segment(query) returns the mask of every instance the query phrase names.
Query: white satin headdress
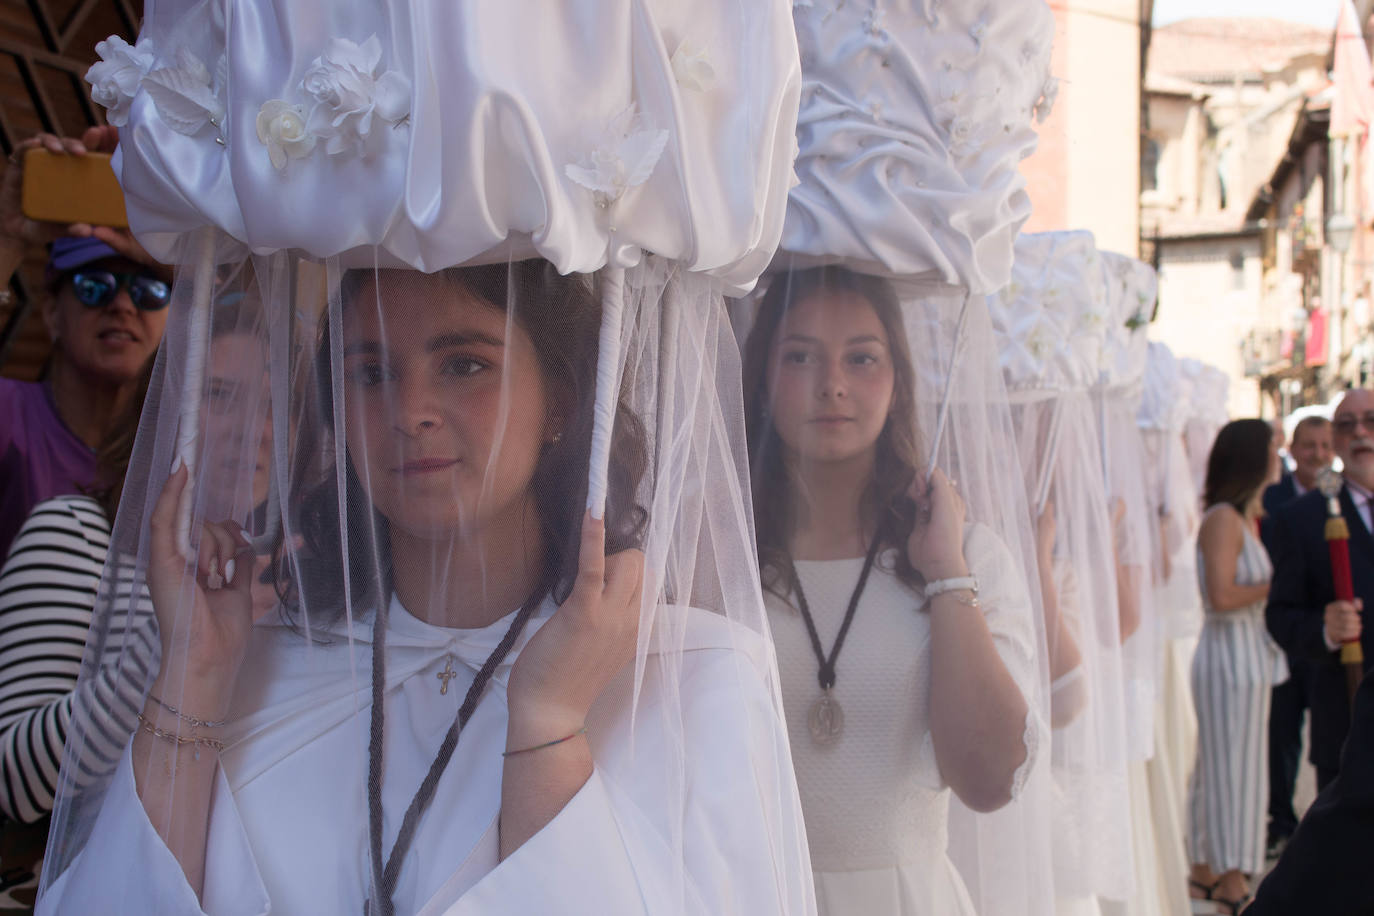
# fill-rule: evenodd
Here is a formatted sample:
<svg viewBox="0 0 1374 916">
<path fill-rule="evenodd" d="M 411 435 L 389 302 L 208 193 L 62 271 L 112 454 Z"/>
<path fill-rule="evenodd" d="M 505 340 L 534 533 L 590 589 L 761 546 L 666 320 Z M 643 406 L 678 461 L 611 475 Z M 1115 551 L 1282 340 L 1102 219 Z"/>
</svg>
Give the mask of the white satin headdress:
<svg viewBox="0 0 1374 916">
<path fill-rule="evenodd" d="M 1016 241 L 1012 281 L 1000 292 L 986 298 L 997 340 L 999 361 L 1007 387 L 1012 392 L 1043 392 L 1047 395 L 1072 390 L 1087 390 L 1096 382 L 1101 353 L 1107 334 L 1104 274 L 1092 232 L 1080 231 L 1022 234 Z"/>
<path fill-rule="evenodd" d="M 1183 370 L 1181 363 L 1166 344 L 1158 341 L 1150 341 L 1147 348 L 1146 370 L 1141 402 L 1137 418 L 1141 428 L 1166 432 L 1180 432 L 1191 415 L 1193 406 L 1192 383 Z"/>
<path fill-rule="evenodd" d="M 198 3 L 148 2 L 143 37 L 132 47 L 115 36 L 97 46 L 103 59 L 88 74 L 95 98 L 123 130 L 117 164 L 133 229 L 150 252 L 166 262 L 178 258 L 176 240 L 192 230 L 211 225 L 255 253 L 286 249 L 372 265 L 378 257 L 427 271 L 470 262 L 539 255 L 565 273 L 632 266 L 648 251 L 747 290 L 772 255 L 782 228 L 785 188 L 790 184 L 799 75 L 791 26 L 772 4 L 682 4 L 625 0 L 611 4 L 364 2 L 233 4 L 204 0 Z"/>
<path fill-rule="evenodd" d="M 1001 289 L 1010 279 L 1013 240 L 1031 211 L 1018 165 L 1036 147 L 1034 121 L 1047 115 L 1058 88 L 1049 71 L 1054 22 L 1049 7 L 1041 0 L 1001 0 L 978 4 L 920 0 L 853 2 L 842 0 L 800 0 L 793 5 L 804 76 L 798 129 L 798 186 L 792 190 L 781 248 L 804 259 L 841 262 L 865 272 L 926 279 L 984 294 Z"/>
<path fill-rule="evenodd" d="M 1227 405 L 1229 394 L 1229 377 L 1221 369 L 1196 359 L 1185 357 L 1180 360 L 1181 371 L 1190 382 L 1191 398 L 1189 404 L 1190 418 L 1205 421 L 1219 428 L 1229 420 Z"/>
<path fill-rule="evenodd" d="M 1102 252 L 1101 257 L 1106 278 L 1109 327 L 1107 343 L 1104 353 L 1101 381 L 1110 387 L 1138 388 L 1143 382 L 1146 369 L 1148 342 L 1146 328 L 1151 319 L 1157 296 L 1157 280 L 1154 269 L 1137 259 L 1113 252 Z"/>
<path fill-rule="evenodd" d="M 115 36 L 97 46 L 102 59 L 86 77 L 114 123 L 125 128 L 116 160 L 132 228 L 155 258 L 197 265 L 195 316 L 207 315 L 213 262 L 225 259 L 224 236 L 256 255 L 287 249 L 356 266 L 408 266 L 422 271 L 539 255 L 564 273 L 612 269 L 604 277 L 600 396 L 611 398 L 620 361 L 623 272 L 651 253 L 715 279 L 734 292 L 748 291 L 773 255 L 782 226 L 799 79 L 794 35 L 771 5 L 697 8 L 633 0 L 592 9 L 576 4 L 332 3 L 325 15 L 312 3 L 224 6 L 217 0 L 148 4 L 142 36 L 134 47 Z M 599 514 L 613 409 L 598 410 L 588 507 Z M 177 452 L 190 465 L 199 423 L 194 409 L 185 414 Z M 202 360 L 191 359 L 185 380 L 188 392 L 201 387 Z M 209 227 L 219 232 L 191 247 L 184 245 L 190 233 Z M 188 520 L 183 512 L 181 539 L 186 546 Z M 201 319 L 192 338 L 205 337 Z"/>
</svg>

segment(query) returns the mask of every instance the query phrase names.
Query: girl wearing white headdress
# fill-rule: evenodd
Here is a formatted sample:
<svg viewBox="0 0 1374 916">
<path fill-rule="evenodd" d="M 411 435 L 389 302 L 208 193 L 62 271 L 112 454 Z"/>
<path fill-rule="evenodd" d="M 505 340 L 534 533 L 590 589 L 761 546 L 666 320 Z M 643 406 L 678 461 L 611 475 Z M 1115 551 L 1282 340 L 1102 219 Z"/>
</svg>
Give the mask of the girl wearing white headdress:
<svg viewBox="0 0 1374 916">
<path fill-rule="evenodd" d="M 746 513 L 738 353 L 723 313 L 723 292 L 748 290 L 777 243 L 794 127 L 798 70 L 786 6 L 488 3 L 250 0 L 232 4 L 149 2 L 139 43 L 103 42 L 104 65 L 90 77 L 126 143 L 116 164 L 139 238 L 180 269 L 171 319 L 111 540 L 110 567 L 151 592 L 153 615 L 108 589 L 98 604 L 73 713 L 39 911 L 145 913 L 811 913 L 814 895 Z M 220 307 L 209 294 L 218 264 L 247 261 L 266 315 L 255 332 L 269 371 L 249 393 L 244 441 L 272 424 L 267 510 L 243 531 L 241 506 L 217 509 L 218 465 L 199 458 L 207 334 Z M 278 604 L 255 621 L 249 598 L 254 581 L 271 583 Z M 118 651 L 128 633 L 149 635 L 152 659 Z M 254 569 L 253 552 L 272 554 L 268 570 Z M 112 682 L 121 704 L 99 703 Z"/>
<path fill-rule="evenodd" d="M 761 568 L 781 668 L 784 698 L 822 913 L 973 913 L 968 892 L 947 851 L 950 792 L 975 811 L 998 810 L 1018 792 L 1034 751 L 1026 742 L 1033 645 L 1022 625 L 1029 617 L 1024 583 L 1008 551 L 987 527 L 965 524 L 965 506 L 954 482 L 937 470 L 927 486 L 918 472 L 912 365 L 897 299 L 887 281 L 828 266 L 775 277 L 760 307 L 745 350 L 746 408 Z"/>
</svg>

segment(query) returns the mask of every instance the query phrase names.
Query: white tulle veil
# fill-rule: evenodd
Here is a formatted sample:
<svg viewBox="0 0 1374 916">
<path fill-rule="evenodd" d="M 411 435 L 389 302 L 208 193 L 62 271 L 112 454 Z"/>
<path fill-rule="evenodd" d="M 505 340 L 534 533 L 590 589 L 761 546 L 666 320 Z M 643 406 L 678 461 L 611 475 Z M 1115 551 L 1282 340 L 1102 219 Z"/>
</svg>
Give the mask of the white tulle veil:
<svg viewBox="0 0 1374 916">
<path fill-rule="evenodd" d="M 360 774 L 338 798 L 337 812 L 365 810 L 368 706 L 443 653 L 475 670 L 491 648 L 411 621 L 425 611 L 396 605 L 397 554 L 415 533 L 454 514 L 480 520 L 516 479 L 529 479 L 527 510 L 544 547 L 535 620 L 566 595 L 584 508 L 607 519 L 609 550 L 637 547 L 646 555 L 637 650 L 621 732 L 589 722 L 597 756 L 606 743 L 670 761 L 641 802 L 661 822 L 621 824 L 627 842 L 663 850 L 661 911 L 694 911 L 702 862 L 731 860 L 734 843 L 766 864 L 757 874 L 788 913 L 813 907 L 786 744 L 749 743 L 750 729 L 776 730 L 780 707 L 754 555 L 736 342 L 721 303 L 751 286 L 772 258 L 790 180 L 799 71 L 788 9 L 780 3 L 147 2 L 140 41 L 102 43 L 94 92 L 122 133 L 116 164 L 137 238 L 178 271 L 170 317 L 109 546 L 110 557 L 75 700 L 43 882 L 47 907 L 62 911 L 62 876 L 81 859 L 162 658 L 146 592 L 152 511 L 173 466 L 190 466 L 189 487 L 178 503 L 177 541 L 194 550 L 204 521 L 233 520 L 245 526 L 256 553 L 254 639 L 272 648 L 244 663 L 221 764 L 235 792 L 265 776 L 257 769 L 264 747 L 281 759 L 332 724 L 356 722 L 361 742 L 336 768 Z M 691 652 L 714 647 L 736 653 L 714 680 L 744 726 L 706 741 L 728 770 L 751 774 L 764 813 L 761 833 L 728 837 L 692 851 L 703 789 L 690 767 L 702 722 L 692 722 Z M 387 452 L 387 431 L 432 423 L 426 411 L 480 430 L 459 455 Z M 520 552 L 474 557 L 466 566 L 431 564 L 429 592 L 486 598 L 495 573 Z M 449 394 L 368 393 L 394 376 L 389 358 L 445 359 L 435 370 Z M 419 478 L 433 461 L 455 461 L 471 470 L 466 488 L 424 495 Z M 340 900 L 368 896 L 380 864 L 364 852 L 341 882 Z M 478 742 L 491 707 L 502 707 L 509 661 L 499 667 L 469 726 Z M 138 887 L 106 888 L 108 912 L 126 910 Z M 418 905 L 433 890 L 402 870 L 400 887 Z M 387 635 L 385 671 L 372 664 L 378 626 Z M 462 736 L 452 766 L 477 767 Z M 385 816 L 398 821 L 412 789 Z"/>
<path fill-rule="evenodd" d="M 1097 412 L 1091 395 L 1108 332 L 1103 269 L 1091 232 L 1023 234 L 1017 241 L 1012 284 L 988 300 L 1009 395 L 1019 459 L 1033 518 L 1046 527 L 1037 552 L 1043 590 L 1051 682 L 1054 871 L 1056 896 L 1065 907 L 1096 898 L 1129 900 L 1133 885 L 1131 837 L 1120 825 L 1128 823 L 1126 720 L 1114 538 L 1099 445 Z"/>
<path fill-rule="evenodd" d="M 1049 676 L 1030 518 L 1022 476 L 1006 471 L 1015 462 L 1016 440 L 985 297 L 1010 281 L 1013 241 L 1030 211 L 1017 163 L 1035 147 L 1035 114 L 1047 112 L 1054 90 L 1048 71 L 1052 16 L 1042 3 L 1000 2 L 982 7 L 928 3 L 883 6 L 797 3 L 794 12 L 803 65 L 797 186 L 792 189 L 780 252 L 765 279 L 768 291 L 736 306 L 739 338 L 764 355 L 769 342 L 752 338 L 761 302 L 787 315 L 814 288 L 858 288 L 883 318 L 893 348 L 912 364 L 909 376 L 897 375 L 893 409 L 908 412 L 898 427 L 906 477 L 922 489 L 934 467 L 958 482 L 973 540 L 985 549 L 972 563 L 988 579 L 989 629 L 1026 706 L 1019 733 L 1020 766 L 1007 769 L 1007 795 L 981 814 L 955 797 L 940 802 L 938 817 L 905 827 L 921 837 L 887 853 L 890 862 L 918 859 L 937 876 L 911 889 L 921 900 L 901 906 L 950 906 L 964 891 L 978 913 L 1051 913 L 1054 891 L 1049 854 Z M 798 764 L 802 790 L 845 800 L 846 784 L 822 753 L 812 760 L 805 728 L 792 728 L 793 747 L 809 761 Z M 757 486 L 771 486 L 757 464 L 777 435 L 746 364 L 746 397 Z M 915 781 L 937 789 L 948 784 L 934 768 L 929 733 L 892 767 L 930 769 Z M 866 721 L 925 714 L 902 695 L 864 708 Z M 812 704 L 820 694 L 814 660 L 805 655 L 796 676 L 798 704 Z M 878 562 L 910 578 L 903 541 L 883 542 Z M 760 544 L 763 563 L 783 566 L 778 601 L 789 593 L 784 543 Z M 818 873 L 822 909 L 841 911 L 855 902 Z M 904 482 L 874 511 L 899 515 L 909 504 Z M 828 618 L 816 628 L 833 634 L 845 610 L 841 599 Z M 946 856 L 962 889 L 944 899 Z M 904 843 L 877 827 L 875 846 Z M 899 474 L 874 477 L 886 494 Z M 812 849 L 834 848 L 812 830 Z M 770 489 L 755 501 L 793 498 Z M 969 709 L 969 729 L 977 728 L 980 710 Z M 835 695 L 843 692 L 845 674 L 839 669 Z"/>
</svg>

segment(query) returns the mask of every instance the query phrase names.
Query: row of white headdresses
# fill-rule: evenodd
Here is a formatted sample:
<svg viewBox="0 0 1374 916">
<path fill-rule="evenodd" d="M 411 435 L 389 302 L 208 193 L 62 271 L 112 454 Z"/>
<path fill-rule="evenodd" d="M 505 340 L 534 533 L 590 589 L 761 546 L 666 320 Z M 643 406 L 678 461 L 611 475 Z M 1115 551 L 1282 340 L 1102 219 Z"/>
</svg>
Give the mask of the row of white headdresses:
<svg viewBox="0 0 1374 916">
<path fill-rule="evenodd" d="M 1153 271 L 1136 260 L 1099 252 L 1086 231 L 1017 236 L 1031 209 L 1019 170 L 1058 91 L 1050 70 L 1053 15 L 1042 1 L 802 0 L 754 4 L 641 2 L 544 4 L 338 3 L 324 22 L 313 4 L 192 2 L 150 2 L 140 42 L 105 41 L 90 83 L 114 124 L 127 125 L 118 165 L 134 227 L 149 250 L 169 261 L 194 262 L 185 238 L 206 225 L 219 231 L 217 258 L 286 249 L 372 264 L 374 257 L 427 270 L 472 261 L 538 254 L 566 272 L 629 268 L 649 252 L 745 293 L 766 268 L 837 262 L 896 281 L 907 313 L 924 426 L 949 429 L 936 453 L 948 473 L 964 481 L 991 478 L 1011 454 L 1025 455 L 1026 500 L 1037 511 L 1051 501 L 1054 474 L 1082 483 L 1091 510 L 1113 514 L 1117 566 L 1137 569 L 1143 625 L 1125 643 L 1097 640 L 1085 656 L 1096 704 L 1078 731 L 1055 733 L 1056 794 L 1083 796 L 1058 811 L 1115 811 L 1132 821 L 1076 825 L 1088 843 L 1114 849 L 1096 861 L 1128 861 L 1129 875 L 1098 875 L 1115 889 L 1089 888 L 1137 913 L 1175 912 L 1183 897 L 1182 796 L 1191 761 L 1187 685 L 1174 646 L 1197 631 L 1200 615 L 1190 558 L 1201 464 L 1225 413 L 1225 376 L 1145 341 L 1155 295 Z M 1087 523 L 1057 499 L 1060 532 Z M 1072 576 L 1103 575 L 1068 553 Z M 1029 544 L 1029 516 L 1012 523 Z M 1070 432 L 1091 433 L 1092 450 Z M 1101 779 L 1072 778 L 1095 767 Z"/>
</svg>

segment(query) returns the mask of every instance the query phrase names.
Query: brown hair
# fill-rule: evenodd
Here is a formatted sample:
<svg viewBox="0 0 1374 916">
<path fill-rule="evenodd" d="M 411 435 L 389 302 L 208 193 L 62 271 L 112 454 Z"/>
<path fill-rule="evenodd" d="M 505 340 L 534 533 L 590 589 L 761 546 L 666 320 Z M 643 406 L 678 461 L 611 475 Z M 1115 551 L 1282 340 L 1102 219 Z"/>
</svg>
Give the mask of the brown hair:
<svg viewBox="0 0 1374 916">
<path fill-rule="evenodd" d="M 1317 415 L 1312 415 L 1303 418 L 1294 426 L 1291 441 L 1295 443 L 1302 432 L 1308 429 L 1321 429 L 1331 426 L 1331 421 L 1325 417 Z"/>
<path fill-rule="evenodd" d="M 550 263 L 538 259 L 502 264 L 450 269 L 438 273 L 445 282 L 503 313 L 515 305 L 514 320 L 532 341 L 546 388 L 566 405 L 560 437 L 541 452 L 530 484 L 547 550 L 544 573 L 529 599 L 536 602 L 549 593 L 559 602 L 567 598 L 577 571 L 580 536 L 587 492 L 601 306 L 592 278 L 586 275 L 560 276 Z M 389 522 L 370 505 L 349 457 L 345 477 L 345 505 L 356 507 L 340 525 L 334 470 L 305 476 L 305 468 L 317 466 L 317 449 L 299 445 L 297 480 L 320 481 L 303 494 L 299 526 L 305 542 L 300 565 L 313 568 L 308 576 L 313 606 L 343 613 L 343 588 L 348 587 L 355 600 L 362 596 L 378 602 L 390 592 Z M 644 425 L 622 400 L 618 403 L 611 447 L 605 520 L 607 555 L 640 545 L 648 517 L 638 492 L 649 461 Z M 321 418 L 328 424 L 334 413 L 328 319 L 320 327 L 315 376 Z M 346 273 L 339 289 L 342 308 L 347 309 L 375 273 L 370 269 Z M 286 563 L 276 562 L 277 584 L 285 608 L 298 611 L 300 600 Z M 341 528 L 352 543 L 346 571 L 339 541 Z"/>
<path fill-rule="evenodd" d="M 1243 419 L 1229 422 L 1218 432 L 1208 458 L 1204 489 L 1204 506 L 1209 507 L 1224 503 L 1230 505 L 1243 514 L 1247 506 L 1266 485 L 1269 471 L 1269 457 L 1274 431 L 1269 422 L 1259 419 Z"/>
<path fill-rule="evenodd" d="M 109 520 L 113 522 L 117 511 L 157 356 L 156 350 L 149 358 L 138 378 L 133 396 L 96 449 L 96 472 L 93 484 L 87 493 L 98 502 Z M 241 333 L 254 333 L 261 318 L 260 302 L 252 291 L 238 288 L 243 281 L 241 275 L 239 280 L 219 289 L 213 308 L 211 326 L 211 342 L 224 334 Z"/>
<path fill-rule="evenodd" d="M 915 506 L 906 493 L 917 472 L 918 436 L 915 424 L 915 375 L 896 292 L 886 280 L 834 265 L 787 272 L 773 278 L 763 298 L 743 353 L 744 408 L 751 470 L 754 518 L 763 587 L 785 598 L 790 588 L 791 562 L 788 544 L 797 527 L 797 496 L 784 459 L 784 446 L 768 413 L 768 364 L 774 340 L 789 307 L 821 293 L 854 293 L 870 304 L 885 329 L 894 370 L 894 389 L 888 418 L 877 441 L 873 475 L 865 488 L 860 509 L 861 524 L 876 537 L 880 549 L 896 548 L 895 574 L 908 585 L 917 586 L 922 580 L 909 561 L 905 545 L 915 522 Z"/>
</svg>

